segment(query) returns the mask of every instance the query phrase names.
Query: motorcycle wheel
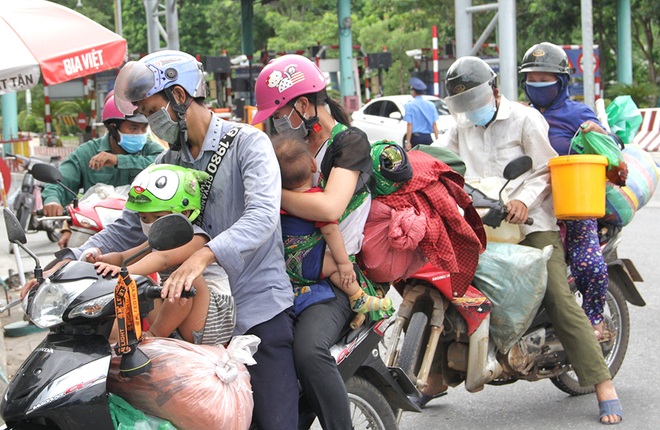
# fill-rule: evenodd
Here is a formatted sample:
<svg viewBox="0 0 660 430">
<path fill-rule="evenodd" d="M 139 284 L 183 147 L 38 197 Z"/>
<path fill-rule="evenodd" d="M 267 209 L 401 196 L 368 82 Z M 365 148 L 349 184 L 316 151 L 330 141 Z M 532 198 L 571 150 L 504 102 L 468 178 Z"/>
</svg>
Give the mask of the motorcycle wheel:
<svg viewBox="0 0 660 430">
<path fill-rule="evenodd" d="M 629 341 L 630 319 L 626 301 L 620 287 L 614 279 L 610 278 L 604 311 L 605 324 L 613 333 L 612 338 L 608 341 L 600 344 L 603 349 L 605 361 L 609 369 L 611 377 L 614 378 L 621 366 L 625 357 Z M 568 394 L 575 396 L 593 393 L 595 390 L 594 386 L 588 387 L 581 387 L 574 371 L 570 370 L 550 380 L 558 388 Z"/>
<path fill-rule="evenodd" d="M 364 379 L 358 376 L 352 376 L 346 383 L 350 405 L 353 429 L 358 430 L 394 430 L 398 429 L 397 421 L 393 411 L 382 393 L 375 387 Z"/>
<path fill-rule="evenodd" d="M 410 377 L 412 381 L 416 381 L 416 375 L 421 363 L 422 351 L 428 339 L 429 328 L 428 327 L 428 316 L 423 312 L 415 312 L 412 317 L 405 332 L 406 333 L 399 354 L 397 365 Z"/>
</svg>

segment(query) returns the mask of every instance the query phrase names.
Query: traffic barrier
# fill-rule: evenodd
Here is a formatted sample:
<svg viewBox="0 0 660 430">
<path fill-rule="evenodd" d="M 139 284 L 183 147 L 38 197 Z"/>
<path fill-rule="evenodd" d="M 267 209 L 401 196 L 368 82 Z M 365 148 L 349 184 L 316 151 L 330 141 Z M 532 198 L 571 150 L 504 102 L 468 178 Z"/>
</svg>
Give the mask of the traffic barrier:
<svg viewBox="0 0 660 430">
<path fill-rule="evenodd" d="M 639 145 L 643 149 L 650 152 L 656 151 L 660 151 L 660 108 L 644 108 L 646 109 L 638 109 L 642 115 L 643 120 L 639 130 L 632 142 Z"/>
</svg>

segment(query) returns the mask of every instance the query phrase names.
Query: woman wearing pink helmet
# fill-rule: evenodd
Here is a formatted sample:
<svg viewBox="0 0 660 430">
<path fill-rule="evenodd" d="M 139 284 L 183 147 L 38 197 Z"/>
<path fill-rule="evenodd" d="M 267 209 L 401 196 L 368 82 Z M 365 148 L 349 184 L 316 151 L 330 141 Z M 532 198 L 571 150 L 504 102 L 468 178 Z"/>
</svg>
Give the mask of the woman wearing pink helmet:
<svg viewBox="0 0 660 430">
<path fill-rule="evenodd" d="M 108 132 L 102 137 L 88 141 L 80 145 L 59 167 L 63 177 L 63 182 L 69 189 L 85 191 L 97 183 L 118 186 L 129 185 L 138 173 L 152 163 L 165 148 L 147 137 L 147 118 L 143 115 L 124 115 L 116 108 L 114 95 L 110 94 L 106 98 L 102 114 L 102 120 Z M 47 184 L 42 193 L 44 204 L 43 212 L 45 216 L 60 216 L 63 212 L 63 207 L 72 202 L 72 197 L 63 188 L 56 184 Z M 66 247 L 71 233 L 65 225 L 59 243 L 61 248 Z"/>
<path fill-rule="evenodd" d="M 290 214 L 310 220 L 330 222 L 340 219 L 339 225 L 349 255 L 355 255 L 361 248 L 364 227 L 371 203 L 369 188 L 372 172 L 369 140 L 361 130 L 351 127 L 348 115 L 326 92 L 326 80 L 319 68 L 307 58 L 299 55 L 284 55 L 267 64 L 256 79 L 255 92 L 258 111 L 252 123 L 259 123 L 271 117 L 278 134 L 292 134 L 304 138 L 320 169 L 315 175 L 313 184 L 323 187 L 323 193 L 300 193 L 287 190 L 282 190 L 282 208 Z M 305 394 L 306 403 L 318 417 L 323 429 L 351 429 L 351 421 L 347 391 L 329 349 L 353 316 L 347 296 L 328 284 L 316 284 L 309 287 L 310 292 L 300 293 L 296 298 L 297 319 L 294 332 L 294 358 L 299 379 Z M 313 304 L 313 312 L 305 311 Z M 299 429 L 308 424 L 301 421 Z"/>
</svg>

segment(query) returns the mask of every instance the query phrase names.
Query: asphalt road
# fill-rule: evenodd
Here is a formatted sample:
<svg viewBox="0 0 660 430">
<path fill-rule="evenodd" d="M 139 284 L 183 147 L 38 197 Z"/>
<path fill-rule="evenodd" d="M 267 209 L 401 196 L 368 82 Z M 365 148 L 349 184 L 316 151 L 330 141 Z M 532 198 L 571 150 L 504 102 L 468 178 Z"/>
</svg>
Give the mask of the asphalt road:
<svg viewBox="0 0 660 430">
<path fill-rule="evenodd" d="M 542 430 L 559 429 L 586 430 L 604 428 L 597 422 L 598 410 L 595 395 L 572 397 L 555 388 L 549 380 L 533 382 L 522 381 L 506 386 L 488 386 L 481 392 L 473 394 L 467 392 L 462 385 L 450 389 L 448 395 L 432 401 L 421 414 L 405 413 L 399 426 L 403 430 L 441 429 L 462 430 L 482 429 L 497 430 Z M 660 272 L 655 265 L 659 264 L 660 230 L 660 193 L 656 192 L 650 203 L 637 213 L 633 221 L 623 229 L 623 240 L 619 247 L 619 257 L 632 259 L 644 280 L 636 285 L 647 304 L 645 308 L 629 305 L 631 323 L 630 342 L 625 360 L 614 382 L 624 407 L 625 419 L 616 429 L 652 430 L 660 428 L 660 321 L 657 316 L 660 308 Z"/>
<path fill-rule="evenodd" d="M 486 428 L 490 430 L 521 430 L 525 429 L 545 430 L 570 428 L 574 430 L 603 429 L 596 421 L 598 411 L 595 396 L 570 397 L 557 389 L 547 380 L 532 383 L 524 381 L 506 386 L 487 386 L 481 393 L 470 394 L 461 386 L 450 388 L 448 395 L 432 401 L 421 414 L 405 413 L 400 424 L 401 430 L 443 429 L 462 430 Z M 645 281 L 636 285 L 648 305 L 642 308 L 629 306 L 631 321 L 631 338 L 626 358 L 614 382 L 625 409 L 625 419 L 618 429 L 660 429 L 660 343 L 658 312 L 660 308 L 660 274 L 654 265 L 658 263 L 660 236 L 660 193 L 656 193 L 650 203 L 638 213 L 633 221 L 623 230 L 623 240 L 619 247 L 619 256 L 632 259 Z M 57 245 L 49 241 L 44 232 L 27 235 L 28 244 L 41 260 L 43 267 L 50 261 Z M 14 257 L 8 253 L 8 244 L 3 220 L 0 216 L 0 276 L 6 277 L 9 269 L 16 269 Z M 34 261 L 21 251 L 21 259 L 26 270 L 33 270 Z"/>
</svg>

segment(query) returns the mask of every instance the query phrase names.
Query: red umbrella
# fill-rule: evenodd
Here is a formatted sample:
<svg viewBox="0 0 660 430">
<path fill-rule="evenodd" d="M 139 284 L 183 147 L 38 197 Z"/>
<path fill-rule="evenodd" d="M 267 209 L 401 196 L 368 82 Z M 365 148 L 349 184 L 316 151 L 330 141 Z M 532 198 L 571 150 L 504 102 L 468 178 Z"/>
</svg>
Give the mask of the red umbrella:
<svg viewBox="0 0 660 430">
<path fill-rule="evenodd" d="M 45 0 L 0 0 L 0 40 L 2 40 L 2 56 L 0 56 L 0 94 L 14 92 L 29 89 L 38 83 L 41 70 L 45 84 L 53 85 L 121 66 L 126 56 L 126 40 L 92 20 L 66 7 Z"/>
</svg>

